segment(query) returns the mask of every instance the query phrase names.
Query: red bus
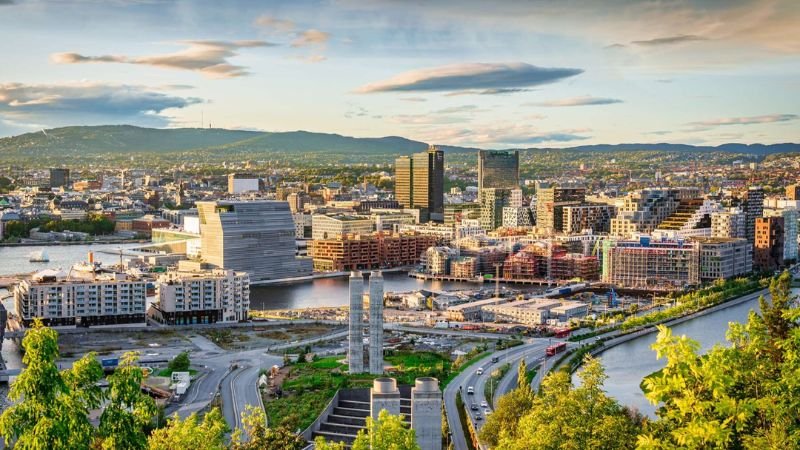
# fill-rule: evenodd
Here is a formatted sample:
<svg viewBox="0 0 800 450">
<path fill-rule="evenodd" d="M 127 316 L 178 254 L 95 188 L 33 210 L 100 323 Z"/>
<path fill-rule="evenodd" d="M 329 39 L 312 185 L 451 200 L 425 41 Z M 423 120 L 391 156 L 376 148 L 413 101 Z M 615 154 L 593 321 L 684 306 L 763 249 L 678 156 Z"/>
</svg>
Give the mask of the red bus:
<svg viewBox="0 0 800 450">
<path fill-rule="evenodd" d="M 546 348 L 546 355 L 549 356 L 553 356 L 558 353 L 562 352 L 566 350 L 567 345 L 565 342 L 561 342 L 550 346 Z"/>
<path fill-rule="evenodd" d="M 569 337 L 571 330 L 570 328 L 558 328 L 553 330 L 556 338 L 564 338 Z"/>
</svg>

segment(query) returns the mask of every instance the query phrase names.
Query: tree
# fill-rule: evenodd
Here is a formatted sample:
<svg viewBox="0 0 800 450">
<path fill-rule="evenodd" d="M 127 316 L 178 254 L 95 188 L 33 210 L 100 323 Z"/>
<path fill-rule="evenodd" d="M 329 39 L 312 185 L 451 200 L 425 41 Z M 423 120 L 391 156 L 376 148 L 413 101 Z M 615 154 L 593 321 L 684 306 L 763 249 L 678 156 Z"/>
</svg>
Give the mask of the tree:
<svg viewBox="0 0 800 450">
<path fill-rule="evenodd" d="M 589 449 L 628 449 L 633 448 L 639 428 L 638 423 L 627 410 L 605 394 L 602 388 L 605 374 L 599 361 L 587 355 L 584 361 L 584 368 L 579 374 L 582 384 L 578 387 L 571 386 L 570 375 L 564 371 L 558 371 L 550 374 L 543 380 L 541 393 L 533 399 L 533 406 L 518 422 L 510 423 L 501 428 L 499 443 L 496 448 L 503 450 L 560 449 L 568 450 Z"/>
<path fill-rule="evenodd" d="M 271 449 L 294 450 L 301 450 L 307 446 L 304 439 L 290 430 L 284 427 L 267 428 L 266 423 L 266 415 L 262 409 L 258 409 L 248 405 L 242 415 L 243 429 L 237 429 L 232 438 L 231 450 L 254 450 Z"/>
<path fill-rule="evenodd" d="M 15 403 L 4 411 L 0 417 L 0 432 L 7 442 L 14 442 L 14 448 L 19 450 L 48 449 L 58 450 L 79 449 L 90 449 L 95 431 L 88 418 L 89 410 L 99 407 L 103 398 L 103 391 L 96 385 L 103 375 L 103 371 L 93 352 L 74 362 L 71 368 L 59 372 L 56 362 L 58 355 L 57 331 L 46 327 L 37 319 L 26 333 L 22 343 L 25 354 L 23 359 L 26 369 L 22 371 L 10 388 L 9 399 Z"/>
<path fill-rule="evenodd" d="M 527 365 L 524 359 L 522 359 L 518 368 L 517 382 L 518 388 L 525 388 L 530 389 L 531 381 L 528 376 Z"/>
<path fill-rule="evenodd" d="M 188 371 L 190 365 L 190 361 L 188 352 L 184 351 L 175 356 L 168 364 L 168 369 L 171 371 Z"/>
<path fill-rule="evenodd" d="M 124 354 L 119 365 L 113 374 L 108 377 L 109 386 L 108 395 L 110 402 L 105 408 L 100 418 L 99 434 L 102 439 L 102 449 L 107 450 L 138 450 L 147 448 L 147 437 L 144 431 L 158 411 L 153 399 L 141 392 L 141 384 L 144 377 L 142 369 L 135 364 L 139 355 L 135 352 L 129 352 Z"/>
<path fill-rule="evenodd" d="M 646 396 L 653 404 L 664 403 L 657 411 L 658 420 L 652 423 L 639 438 L 638 446 L 642 449 L 661 449 L 683 447 L 763 449 L 768 448 L 800 448 L 800 403 L 800 381 L 796 375 L 800 370 L 800 329 L 796 325 L 800 319 L 800 313 L 790 294 L 790 277 L 784 273 L 770 284 L 773 297 L 771 305 L 762 299 L 763 317 L 752 311 L 746 324 L 731 323 L 727 336 L 730 346 L 717 345 L 701 357 L 697 354 L 699 347 L 698 343 L 684 336 L 676 337 L 666 327 L 660 327 L 658 337 L 653 347 L 658 357 L 666 359 L 666 366 L 661 372 L 645 379 Z"/>
<path fill-rule="evenodd" d="M 385 410 L 381 410 L 377 421 L 367 416 L 366 423 L 367 427 L 366 430 L 360 430 L 352 446 L 352 450 L 421 450 L 417 444 L 414 430 L 408 428 L 400 415 L 393 415 Z"/>
<path fill-rule="evenodd" d="M 149 450 L 169 450 L 180 449 L 203 450 L 222 450 L 226 448 L 225 437 L 229 429 L 219 408 L 214 408 L 208 413 L 200 420 L 195 412 L 183 421 L 175 414 L 168 422 L 166 427 L 155 430 L 148 439 Z"/>
<path fill-rule="evenodd" d="M 480 439 L 491 447 L 497 446 L 503 433 L 510 439 L 515 438 L 518 430 L 517 424 L 523 416 L 527 414 L 533 406 L 534 395 L 529 383 L 524 384 L 519 384 L 518 387 L 505 395 L 501 396 L 496 405 L 493 414 L 487 416 L 486 421 L 480 432 Z"/>
</svg>

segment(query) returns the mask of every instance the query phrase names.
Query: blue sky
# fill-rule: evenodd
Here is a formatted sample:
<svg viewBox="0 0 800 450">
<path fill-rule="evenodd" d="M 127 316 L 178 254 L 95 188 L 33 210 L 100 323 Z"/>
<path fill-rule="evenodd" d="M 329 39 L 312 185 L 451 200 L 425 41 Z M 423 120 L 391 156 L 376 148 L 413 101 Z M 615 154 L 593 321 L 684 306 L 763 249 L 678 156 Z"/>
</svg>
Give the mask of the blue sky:
<svg viewBox="0 0 800 450">
<path fill-rule="evenodd" d="M 536 146 L 559 147 L 598 143 L 661 142 L 704 144 L 797 142 L 800 116 L 800 2 L 793 0 L 723 0 L 463 1 L 338 0 L 314 1 L 0 0 L 0 137 L 64 125 L 124 123 L 158 127 L 198 127 L 204 117 L 206 126 L 272 131 L 307 130 L 358 136 L 398 135 L 433 143 L 493 148 Z"/>
</svg>

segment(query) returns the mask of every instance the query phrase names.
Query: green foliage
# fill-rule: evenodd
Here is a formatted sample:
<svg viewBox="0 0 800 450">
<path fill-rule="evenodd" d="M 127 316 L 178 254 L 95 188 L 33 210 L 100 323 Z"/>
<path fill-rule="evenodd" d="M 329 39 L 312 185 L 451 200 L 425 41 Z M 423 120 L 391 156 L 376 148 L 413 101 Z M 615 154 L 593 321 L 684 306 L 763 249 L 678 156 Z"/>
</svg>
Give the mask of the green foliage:
<svg viewBox="0 0 800 450">
<path fill-rule="evenodd" d="M 622 323 L 620 327 L 623 331 L 658 323 L 707 308 L 758 290 L 765 286 L 766 280 L 751 278 L 737 278 L 717 282 L 708 287 L 685 294 L 676 299 L 676 306 L 639 316 L 631 316 Z"/>
<path fill-rule="evenodd" d="M 230 450 L 254 450 L 271 449 L 294 450 L 302 450 L 306 445 L 305 440 L 288 429 L 284 427 L 277 427 L 267 428 L 266 423 L 266 417 L 263 410 L 248 405 L 242 415 L 243 429 L 237 429 L 233 435 Z"/>
<path fill-rule="evenodd" d="M 108 377 L 109 385 L 108 395 L 109 403 L 105 408 L 100 418 L 99 434 L 102 440 L 102 449 L 107 450 L 142 450 L 147 448 L 147 437 L 144 431 L 158 411 L 154 401 L 141 391 L 141 384 L 144 377 L 142 369 L 136 365 L 138 354 L 134 352 L 127 352 L 122 358 L 114 373 Z"/>
<path fill-rule="evenodd" d="M 390 414 L 385 410 L 381 410 L 378 419 L 374 420 L 369 416 L 366 421 L 367 430 L 360 430 L 352 446 L 352 450 L 420 450 L 415 438 L 415 432 L 407 426 L 400 415 L 394 415 Z"/>
<path fill-rule="evenodd" d="M 657 411 L 658 419 L 639 438 L 638 446 L 642 449 L 701 448 L 783 449 L 800 448 L 800 401 L 800 381 L 797 375 L 800 371 L 800 330 L 797 326 L 800 312 L 790 295 L 790 275 L 785 273 L 771 282 L 772 304 L 762 301 L 763 317 L 751 311 L 746 324 L 731 323 L 727 335 L 730 346 L 717 345 L 702 357 L 698 357 L 699 344 L 685 336 L 675 337 L 666 327 L 660 327 L 657 340 L 653 347 L 658 357 L 666 359 L 666 367 L 660 372 L 645 378 L 646 397 L 654 404 L 664 403 Z"/>
<path fill-rule="evenodd" d="M 567 449 L 633 449 L 639 428 L 638 419 L 603 392 L 603 383 L 606 377 L 599 361 L 587 356 L 584 365 L 584 369 L 579 375 L 582 382 L 579 387 L 572 387 L 568 373 L 561 371 L 550 373 L 543 381 L 541 393 L 533 398 L 532 406 L 516 422 L 514 417 L 506 416 L 509 421 L 506 425 L 499 425 L 499 441 L 496 448 L 503 450 Z M 498 411 L 489 420 L 495 420 Z M 520 397 L 520 393 L 515 391 L 515 396 Z"/>
<path fill-rule="evenodd" d="M 182 421 L 176 413 L 168 422 L 166 427 L 155 430 L 148 439 L 149 450 L 169 450 L 180 449 L 203 450 L 222 450 L 226 448 L 225 441 L 225 436 L 229 429 L 219 408 L 213 408 L 209 413 L 205 414 L 201 421 L 196 413 L 194 413 Z"/>
<path fill-rule="evenodd" d="M 533 406 L 534 395 L 529 383 L 520 383 L 517 388 L 510 392 L 500 398 L 495 406 L 494 412 L 486 417 L 486 421 L 480 432 L 480 439 L 491 447 L 497 446 L 500 440 L 501 434 L 505 434 L 508 439 L 515 439 L 518 429 L 516 425 L 524 415 L 528 413 Z"/>
<path fill-rule="evenodd" d="M 171 371 L 189 371 L 190 361 L 188 352 L 184 351 L 175 356 L 168 364 L 168 369 Z"/>
<path fill-rule="evenodd" d="M 104 395 L 96 383 L 103 377 L 103 371 L 93 352 L 74 362 L 72 368 L 59 372 L 56 363 L 58 356 L 57 331 L 44 327 L 38 319 L 26 333 L 22 343 L 25 354 L 23 361 L 26 367 L 11 386 L 8 398 L 15 403 L 7 408 L 0 417 L 0 432 L 7 442 L 14 442 L 14 448 L 21 450 L 51 449 L 55 450 L 90 449 L 94 435 L 94 428 L 88 420 L 89 410 L 99 407 Z"/>
</svg>

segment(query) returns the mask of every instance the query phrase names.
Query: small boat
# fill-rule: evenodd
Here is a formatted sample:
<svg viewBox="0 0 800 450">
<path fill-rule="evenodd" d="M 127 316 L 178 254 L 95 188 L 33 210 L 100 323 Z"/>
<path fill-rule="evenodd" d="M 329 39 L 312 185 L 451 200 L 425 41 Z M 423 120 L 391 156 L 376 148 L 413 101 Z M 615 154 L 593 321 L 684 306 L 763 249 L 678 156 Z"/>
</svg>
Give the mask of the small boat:
<svg viewBox="0 0 800 450">
<path fill-rule="evenodd" d="M 44 250 L 40 250 L 30 254 L 29 258 L 29 262 L 43 262 L 41 263 L 49 262 L 49 257 L 45 251 Z"/>
</svg>

